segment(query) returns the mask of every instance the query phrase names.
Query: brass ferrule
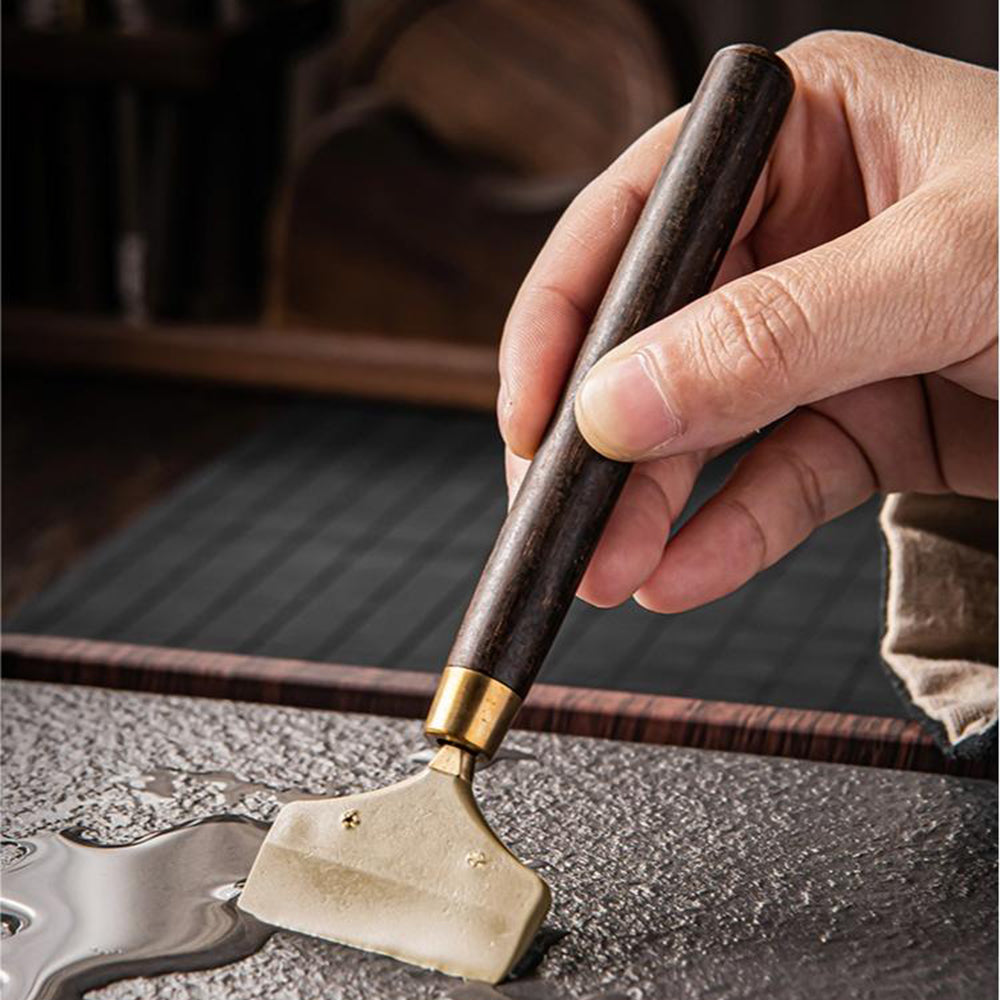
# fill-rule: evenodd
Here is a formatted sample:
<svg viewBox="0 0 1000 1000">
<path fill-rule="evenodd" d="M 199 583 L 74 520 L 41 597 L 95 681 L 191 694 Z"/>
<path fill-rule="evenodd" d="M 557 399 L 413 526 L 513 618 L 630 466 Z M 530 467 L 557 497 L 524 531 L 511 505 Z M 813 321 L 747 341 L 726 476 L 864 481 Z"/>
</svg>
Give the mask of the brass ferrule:
<svg viewBox="0 0 1000 1000">
<path fill-rule="evenodd" d="M 433 739 L 453 743 L 490 758 L 502 741 L 523 700 L 509 687 L 486 675 L 465 667 L 449 665 L 445 667 L 425 723 L 425 733 Z"/>
</svg>

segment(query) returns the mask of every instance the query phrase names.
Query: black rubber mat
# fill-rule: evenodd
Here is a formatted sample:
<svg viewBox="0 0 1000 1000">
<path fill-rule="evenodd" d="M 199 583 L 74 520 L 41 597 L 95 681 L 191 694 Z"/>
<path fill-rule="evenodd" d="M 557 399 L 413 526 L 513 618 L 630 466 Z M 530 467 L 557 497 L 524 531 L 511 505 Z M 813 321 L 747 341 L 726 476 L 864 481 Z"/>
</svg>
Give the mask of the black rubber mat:
<svg viewBox="0 0 1000 1000">
<path fill-rule="evenodd" d="M 8 630 L 432 671 L 439 670 L 505 510 L 501 445 L 492 420 L 487 416 L 348 402 L 304 402 L 200 472 L 91 554 L 4 624 Z M 818 531 L 805 545 L 732 596 L 676 617 L 650 614 L 631 602 L 609 612 L 576 602 L 542 674 L 551 682 L 796 707 L 895 715 L 904 713 L 877 659 L 881 560 L 874 501 Z M 727 456 L 707 468 L 690 506 L 695 507 L 720 484 L 733 460 Z"/>
</svg>

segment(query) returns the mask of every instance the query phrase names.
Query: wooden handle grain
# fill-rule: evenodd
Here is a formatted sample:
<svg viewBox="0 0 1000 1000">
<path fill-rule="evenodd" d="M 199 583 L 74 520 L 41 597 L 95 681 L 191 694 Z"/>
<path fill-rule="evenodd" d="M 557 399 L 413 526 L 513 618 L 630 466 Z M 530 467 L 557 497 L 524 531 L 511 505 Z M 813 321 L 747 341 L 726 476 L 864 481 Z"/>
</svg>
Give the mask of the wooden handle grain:
<svg viewBox="0 0 1000 1000">
<path fill-rule="evenodd" d="M 609 460 L 591 449 L 577 430 L 572 403 L 585 374 L 608 351 L 644 327 L 707 293 L 739 223 L 784 117 L 794 86 L 789 69 L 775 54 L 755 46 L 739 45 L 719 51 L 709 66 L 692 103 L 675 146 L 643 210 L 582 347 L 553 420 L 499 534 L 450 653 L 447 663 L 484 673 L 524 696 L 530 687 L 556 635 L 629 472 L 630 465 Z"/>
</svg>

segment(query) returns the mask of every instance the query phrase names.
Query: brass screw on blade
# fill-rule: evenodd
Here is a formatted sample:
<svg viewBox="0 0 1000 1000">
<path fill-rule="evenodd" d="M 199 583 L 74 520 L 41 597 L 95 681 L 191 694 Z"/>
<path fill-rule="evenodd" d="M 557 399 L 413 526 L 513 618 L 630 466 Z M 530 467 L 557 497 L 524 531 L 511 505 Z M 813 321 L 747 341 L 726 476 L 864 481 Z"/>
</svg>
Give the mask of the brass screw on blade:
<svg viewBox="0 0 1000 1000">
<path fill-rule="evenodd" d="M 341 817 L 341 823 L 344 828 L 348 830 L 354 829 L 359 826 L 361 821 L 360 812 L 356 809 L 351 809 L 344 812 Z"/>
</svg>

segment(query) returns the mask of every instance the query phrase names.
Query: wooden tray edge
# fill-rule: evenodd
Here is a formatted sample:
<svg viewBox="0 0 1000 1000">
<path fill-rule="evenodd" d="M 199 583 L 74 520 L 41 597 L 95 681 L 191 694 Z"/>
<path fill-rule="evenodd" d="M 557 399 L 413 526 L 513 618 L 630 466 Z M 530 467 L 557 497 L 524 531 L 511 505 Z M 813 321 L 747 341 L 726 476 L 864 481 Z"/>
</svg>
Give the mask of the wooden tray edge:
<svg viewBox="0 0 1000 1000">
<path fill-rule="evenodd" d="M 535 686 L 516 720 L 515 728 L 647 743 L 996 779 L 996 762 L 967 762 L 946 757 L 916 722 L 897 719 L 542 684 Z M 426 712 L 438 680 L 436 675 L 421 672 L 147 646 L 54 636 L 11 633 L 0 638 L 4 676 L 13 679 L 80 684 L 156 693 L 216 698 L 419 719 Z"/>
</svg>

